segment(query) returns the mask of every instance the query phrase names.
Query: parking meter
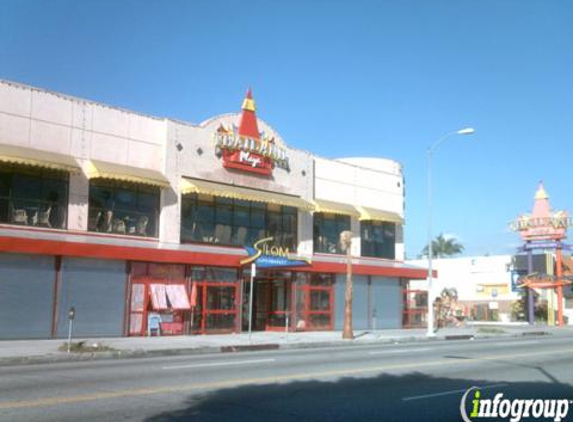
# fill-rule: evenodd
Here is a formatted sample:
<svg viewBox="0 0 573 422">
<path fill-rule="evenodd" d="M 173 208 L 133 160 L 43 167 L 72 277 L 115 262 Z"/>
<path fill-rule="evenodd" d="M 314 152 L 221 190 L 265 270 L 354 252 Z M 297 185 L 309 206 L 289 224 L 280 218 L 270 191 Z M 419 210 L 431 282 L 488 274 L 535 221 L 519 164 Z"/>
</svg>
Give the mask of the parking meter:
<svg viewBox="0 0 573 422">
<path fill-rule="evenodd" d="M 71 344 L 73 325 L 73 321 L 75 317 L 76 313 L 75 307 L 71 306 L 68 312 L 69 331 L 68 334 L 68 343 L 67 352 L 70 353 L 71 349 Z"/>
</svg>

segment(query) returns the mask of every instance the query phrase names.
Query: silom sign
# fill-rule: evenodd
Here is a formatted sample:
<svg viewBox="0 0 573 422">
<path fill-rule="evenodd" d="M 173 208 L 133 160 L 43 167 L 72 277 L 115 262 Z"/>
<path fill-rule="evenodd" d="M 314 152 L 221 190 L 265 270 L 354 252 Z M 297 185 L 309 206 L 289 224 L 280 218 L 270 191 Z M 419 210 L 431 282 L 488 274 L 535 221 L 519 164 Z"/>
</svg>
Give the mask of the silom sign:
<svg viewBox="0 0 573 422">
<path fill-rule="evenodd" d="M 259 131 L 255 112 L 256 108 L 250 88 L 242 105 L 242 112 L 239 125 L 226 128 L 221 124 L 213 136 L 216 155 L 222 159 L 223 167 L 267 176 L 272 174 L 273 168 L 277 167 L 289 170 L 289 160 L 285 148 L 281 147 L 273 137 L 269 137 Z"/>
<path fill-rule="evenodd" d="M 255 263 L 258 268 L 289 267 L 310 265 L 310 260 L 290 254 L 289 248 L 272 245 L 273 237 L 268 237 L 259 240 L 252 245 L 254 246 L 244 246 L 250 256 L 240 261 L 240 265 L 245 265 Z"/>
</svg>

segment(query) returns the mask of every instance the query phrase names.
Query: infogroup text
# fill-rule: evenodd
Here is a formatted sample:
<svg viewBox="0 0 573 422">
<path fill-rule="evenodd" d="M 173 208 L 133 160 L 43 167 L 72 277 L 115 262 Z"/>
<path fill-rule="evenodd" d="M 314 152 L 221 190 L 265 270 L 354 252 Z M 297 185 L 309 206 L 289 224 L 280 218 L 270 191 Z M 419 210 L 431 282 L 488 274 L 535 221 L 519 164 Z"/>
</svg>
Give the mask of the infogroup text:
<svg viewBox="0 0 573 422">
<path fill-rule="evenodd" d="M 530 418 L 550 420 L 557 422 L 561 421 L 567 416 L 572 401 L 568 399 L 510 399 L 504 398 L 504 393 L 498 393 L 491 399 L 482 398 L 482 391 L 477 387 L 472 387 L 466 391 L 462 397 L 460 405 L 460 412 L 462 417 L 465 422 L 469 422 L 474 421 L 479 418 L 498 418 L 496 420 L 507 419 L 511 422 L 518 422 L 525 418 Z M 471 399 L 469 415 L 467 409 L 467 399 Z"/>
</svg>

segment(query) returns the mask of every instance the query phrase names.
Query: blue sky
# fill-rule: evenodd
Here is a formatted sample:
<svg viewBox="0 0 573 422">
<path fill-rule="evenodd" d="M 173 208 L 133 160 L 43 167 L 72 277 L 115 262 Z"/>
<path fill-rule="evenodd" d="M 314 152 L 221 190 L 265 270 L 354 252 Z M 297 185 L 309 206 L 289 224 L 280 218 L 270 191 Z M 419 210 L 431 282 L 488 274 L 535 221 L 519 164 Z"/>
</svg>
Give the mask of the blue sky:
<svg viewBox="0 0 573 422">
<path fill-rule="evenodd" d="M 396 159 L 404 165 L 407 194 L 405 238 L 408 257 L 415 257 L 426 243 L 425 149 L 444 134 L 468 126 L 476 127 L 476 135 L 451 138 L 437 150 L 434 161 L 434 231 L 455 234 L 466 247 L 466 255 L 510 253 L 520 240 L 506 228 L 509 220 L 531 208 L 538 180 L 544 180 L 554 208 L 573 210 L 572 183 L 569 170 L 573 151 L 573 2 L 563 0 L 335 1 L 318 0 L 216 1 L 123 1 L 3 0 L 0 15 L 0 77 L 155 115 L 197 122 L 221 113 L 238 111 L 246 88 L 252 85 L 260 116 L 279 131 L 289 146 L 305 149 L 326 157 L 373 156 Z"/>
</svg>

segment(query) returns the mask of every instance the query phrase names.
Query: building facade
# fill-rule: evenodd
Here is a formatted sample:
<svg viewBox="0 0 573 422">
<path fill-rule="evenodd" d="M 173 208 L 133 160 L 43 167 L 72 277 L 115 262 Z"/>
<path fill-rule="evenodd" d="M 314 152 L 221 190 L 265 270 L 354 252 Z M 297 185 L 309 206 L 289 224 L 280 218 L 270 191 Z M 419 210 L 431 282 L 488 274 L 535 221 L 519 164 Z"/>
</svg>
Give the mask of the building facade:
<svg viewBox="0 0 573 422">
<path fill-rule="evenodd" d="M 401 327 L 402 323 L 402 289 L 410 279 L 425 278 L 425 270 L 404 264 L 403 236 L 404 189 L 401 165 L 391 160 L 370 158 L 326 159 L 287 146 L 277 132 L 256 116 L 255 103 L 249 91 L 238 114 L 223 114 L 196 125 L 164 118 L 152 117 L 7 81 L 0 81 L 0 320 L 0 339 L 31 338 L 58 338 L 67 335 L 68 311 L 75 308 L 74 330 L 78 336 L 147 335 L 151 319 L 159 318 L 162 334 L 192 334 L 241 332 L 248 322 L 250 265 L 245 265 L 251 252 L 282 260 L 284 265 L 257 269 L 253 292 L 253 329 L 258 330 L 330 330 L 342 327 L 346 262 L 338 241 L 341 231 L 351 230 L 354 283 L 354 320 L 356 329 Z"/>
<path fill-rule="evenodd" d="M 434 296 L 438 296 L 446 289 L 455 289 L 457 296 L 457 309 L 461 317 L 477 321 L 498 321 L 507 322 L 512 319 L 512 306 L 519 298 L 519 293 L 515 283 L 517 275 L 514 269 L 513 257 L 509 255 L 498 255 L 494 256 L 482 256 L 435 259 L 433 262 L 438 275 L 434 280 L 433 288 Z M 409 285 L 412 290 L 427 290 L 427 282 L 420 280 L 412 280 Z M 427 260 L 408 261 L 409 264 L 422 266 L 427 264 Z"/>
</svg>

